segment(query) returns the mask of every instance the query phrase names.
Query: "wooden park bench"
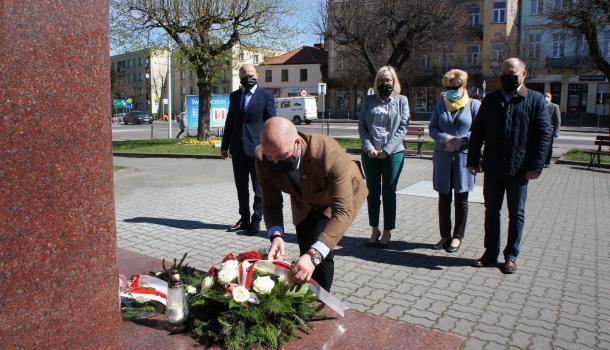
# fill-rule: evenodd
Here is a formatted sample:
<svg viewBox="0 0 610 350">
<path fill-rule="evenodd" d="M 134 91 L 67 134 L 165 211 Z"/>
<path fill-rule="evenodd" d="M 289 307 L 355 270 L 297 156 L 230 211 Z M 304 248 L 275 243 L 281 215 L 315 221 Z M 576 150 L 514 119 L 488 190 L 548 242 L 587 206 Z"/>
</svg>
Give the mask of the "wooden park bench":
<svg viewBox="0 0 610 350">
<path fill-rule="evenodd" d="M 589 170 L 593 164 L 596 157 L 597 157 L 597 162 L 598 166 L 601 166 L 601 161 L 600 156 L 610 156 L 610 151 L 602 151 L 602 147 L 610 147 L 610 136 L 602 136 L 600 135 L 596 137 L 594 144 L 598 146 L 597 150 L 586 150 L 584 151 L 590 155 L 590 161 L 588 167 Z"/>
<path fill-rule="evenodd" d="M 422 145 L 427 141 L 423 139 L 424 131 L 424 127 L 408 127 L 407 129 L 406 136 L 403 143 L 406 149 L 409 144 L 417 144 L 417 155 L 421 157 L 422 155 Z M 417 138 L 409 137 L 407 136 L 417 136 Z"/>
</svg>

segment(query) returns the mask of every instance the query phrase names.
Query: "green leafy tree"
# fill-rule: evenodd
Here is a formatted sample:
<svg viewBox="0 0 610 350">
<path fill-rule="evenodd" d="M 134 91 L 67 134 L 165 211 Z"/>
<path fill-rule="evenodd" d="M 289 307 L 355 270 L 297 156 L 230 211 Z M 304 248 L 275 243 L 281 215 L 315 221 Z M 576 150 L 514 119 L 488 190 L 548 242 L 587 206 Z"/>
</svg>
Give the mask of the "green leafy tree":
<svg viewBox="0 0 610 350">
<path fill-rule="evenodd" d="M 226 64 L 232 49 L 238 45 L 243 48 L 258 46 L 272 47 L 291 35 L 292 28 L 284 24 L 283 19 L 290 14 L 289 9 L 284 0 L 112 0 L 110 9 L 111 41 L 116 46 L 135 48 L 139 46 L 167 46 L 168 37 L 178 50 L 177 54 L 187 62 L 197 75 L 197 84 L 199 92 L 199 121 L 197 139 L 206 140 L 210 138 L 209 106 L 211 97 L 211 87 L 214 82 L 214 71 Z"/>
</svg>

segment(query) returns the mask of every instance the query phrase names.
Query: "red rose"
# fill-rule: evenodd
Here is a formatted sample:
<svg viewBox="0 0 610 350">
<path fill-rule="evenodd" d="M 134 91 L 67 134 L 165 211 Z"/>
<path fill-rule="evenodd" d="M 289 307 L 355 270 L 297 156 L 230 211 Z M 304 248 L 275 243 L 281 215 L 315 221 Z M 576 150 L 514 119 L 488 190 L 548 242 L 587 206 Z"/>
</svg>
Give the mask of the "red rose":
<svg viewBox="0 0 610 350">
<path fill-rule="evenodd" d="M 254 251 L 251 251 L 247 252 L 243 252 L 238 255 L 238 258 L 240 261 L 252 259 L 256 260 L 260 260 L 263 258 L 261 254 L 258 252 Z"/>
<path fill-rule="evenodd" d="M 223 259 L 223 262 L 225 262 L 229 260 L 233 260 L 237 258 L 233 253 L 231 253 L 227 254 Z"/>
<path fill-rule="evenodd" d="M 218 269 L 214 266 L 213 266 L 208 270 L 208 274 L 213 277 L 216 277 L 218 272 Z"/>
</svg>

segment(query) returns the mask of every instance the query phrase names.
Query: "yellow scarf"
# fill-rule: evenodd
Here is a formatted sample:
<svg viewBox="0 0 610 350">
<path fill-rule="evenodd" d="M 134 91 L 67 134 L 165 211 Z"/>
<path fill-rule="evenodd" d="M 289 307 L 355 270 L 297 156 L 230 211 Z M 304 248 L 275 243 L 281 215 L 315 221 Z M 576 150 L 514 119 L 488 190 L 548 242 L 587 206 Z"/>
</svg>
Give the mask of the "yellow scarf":
<svg viewBox="0 0 610 350">
<path fill-rule="evenodd" d="M 460 99 L 456 101 L 452 101 L 447 98 L 444 99 L 445 102 L 445 106 L 448 112 L 452 113 L 459 110 L 465 106 L 467 105 L 470 100 L 469 96 L 466 90 L 463 95 Z"/>
</svg>

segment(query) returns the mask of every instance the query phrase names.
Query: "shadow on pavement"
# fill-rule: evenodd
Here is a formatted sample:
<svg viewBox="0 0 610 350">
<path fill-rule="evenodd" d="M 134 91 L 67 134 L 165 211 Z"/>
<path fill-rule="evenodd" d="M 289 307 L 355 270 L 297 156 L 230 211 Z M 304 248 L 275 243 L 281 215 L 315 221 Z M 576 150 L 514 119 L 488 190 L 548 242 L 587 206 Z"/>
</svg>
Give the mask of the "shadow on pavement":
<svg viewBox="0 0 610 350">
<path fill-rule="evenodd" d="M 145 217 L 136 217 L 129 219 L 125 219 L 124 222 L 133 223 L 147 223 L 154 224 L 176 228 L 187 229 L 206 229 L 225 230 L 229 228 L 229 225 L 213 224 L 205 223 L 200 221 L 192 220 L 183 220 L 163 218 Z"/>
<path fill-rule="evenodd" d="M 432 248 L 433 244 L 429 243 L 419 243 L 391 240 L 388 248 L 383 249 L 367 246 L 368 238 L 360 238 L 345 236 L 340 241 L 339 248 L 334 251 L 335 256 L 350 256 L 369 261 L 374 262 L 417 268 L 423 268 L 433 270 L 441 270 L 446 267 L 472 266 L 472 259 L 463 258 L 443 252 L 441 253 L 446 255 L 434 255 Z M 296 243 L 296 234 L 288 233 L 284 233 L 284 240 L 289 243 Z M 412 252 L 412 250 L 422 250 L 429 253 L 422 253 Z"/>
</svg>

